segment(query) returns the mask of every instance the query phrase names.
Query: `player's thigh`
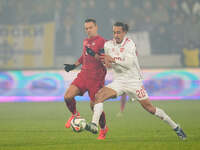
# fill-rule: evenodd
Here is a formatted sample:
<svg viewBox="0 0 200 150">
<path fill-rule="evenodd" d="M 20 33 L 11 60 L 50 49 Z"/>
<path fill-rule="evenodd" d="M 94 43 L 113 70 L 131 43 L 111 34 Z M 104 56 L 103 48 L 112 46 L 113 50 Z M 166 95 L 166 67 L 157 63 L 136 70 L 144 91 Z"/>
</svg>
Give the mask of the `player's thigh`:
<svg viewBox="0 0 200 150">
<path fill-rule="evenodd" d="M 65 93 L 65 94 L 64 96 L 65 100 L 74 98 L 76 96 L 80 94 L 80 92 L 79 88 L 75 85 L 71 84 Z"/>
<path fill-rule="evenodd" d="M 86 91 L 87 90 L 86 85 L 86 81 L 84 77 L 84 76 L 79 73 L 77 77 L 77 78 L 74 79 L 70 86 L 67 90 L 65 94 L 65 98 L 67 99 L 68 98 L 70 99 L 78 95 L 83 95 Z"/>
<path fill-rule="evenodd" d="M 105 102 L 103 101 L 110 99 L 108 98 L 113 98 L 117 96 L 117 92 L 113 89 L 108 87 L 104 87 L 100 89 L 95 96 L 96 101 L 94 102 L 96 103 Z"/>
<path fill-rule="evenodd" d="M 102 88 L 104 87 L 104 81 L 99 81 L 91 80 L 89 81 L 88 82 L 88 88 L 87 86 L 89 96 L 91 101 L 95 101 L 95 96 L 98 91 Z"/>
<path fill-rule="evenodd" d="M 100 89 L 104 87 L 104 81 L 98 81 L 94 80 L 96 81 L 90 80 L 88 84 L 88 94 L 90 98 L 90 106 L 92 110 L 93 110 L 93 109 L 95 102 L 95 96 Z"/>
<path fill-rule="evenodd" d="M 142 106 L 144 109 L 153 114 L 156 112 L 156 109 L 152 104 L 148 98 L 147 99 L 141 100 L 139 100 L 139 102 Z"/>
</svg>

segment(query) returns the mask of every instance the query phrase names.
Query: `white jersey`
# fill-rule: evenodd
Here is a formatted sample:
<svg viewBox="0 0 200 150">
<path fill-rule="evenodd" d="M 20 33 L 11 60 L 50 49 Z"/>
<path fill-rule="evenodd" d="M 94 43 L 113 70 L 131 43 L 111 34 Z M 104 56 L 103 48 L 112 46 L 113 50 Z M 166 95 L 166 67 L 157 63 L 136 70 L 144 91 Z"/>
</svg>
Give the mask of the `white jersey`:
<svg viewBox="0 0 200 150">
<path fill-rule="evenodd" d="M 109 55 L 113 58 L 114 58 L 116 63 L 114 63 L 112 64 L 112 68 L 114 72 L 114 80 L 135 80 L 137 81 L 142 79 L 141 69 L 140 69 L 136 52 L 136 46 L 134 42 L 129 38 L 125 36 L 124 39 L 121 44 L 117 44 L 115 40 L 110 40 L 106 42 L 104 46 L 105 54 Z"/>
</svg>

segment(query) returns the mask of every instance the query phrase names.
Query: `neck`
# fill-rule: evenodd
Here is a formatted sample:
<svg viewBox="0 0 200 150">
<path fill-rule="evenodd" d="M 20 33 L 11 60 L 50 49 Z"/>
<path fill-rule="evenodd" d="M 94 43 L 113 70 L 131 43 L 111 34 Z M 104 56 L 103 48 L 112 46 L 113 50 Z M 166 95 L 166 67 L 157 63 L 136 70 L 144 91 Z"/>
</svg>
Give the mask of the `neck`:
<svg viewBox="0 0 200 150">
<path fill-rule="evenodd" d="M 95 34 L 91 36 L 88 36 L 88 38 L 92 38 L 97 36 L 99 34 Z"/>
</svg>

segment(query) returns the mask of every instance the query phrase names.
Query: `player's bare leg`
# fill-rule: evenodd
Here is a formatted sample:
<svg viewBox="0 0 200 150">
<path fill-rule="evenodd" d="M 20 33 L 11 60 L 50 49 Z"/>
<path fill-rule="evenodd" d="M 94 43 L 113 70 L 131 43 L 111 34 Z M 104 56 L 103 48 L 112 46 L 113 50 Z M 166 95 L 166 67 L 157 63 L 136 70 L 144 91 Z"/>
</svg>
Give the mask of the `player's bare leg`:
<svg viewBox="0 0 200 150">
<path fill-rule="evenodd" d="M 67 90 L 64 96 L 64 98 L 66 105 L 71 113 L 72 113 L 72 116 L 70 117 L 65 125 L 66 128 L 70 128 L 70 123 L 72 119 L 76 116 L 79 116 L 80 115 L 78 111 L 77 113 L 76 106 L 76 102 L 74 98 L 76 95 L 79 95 L 80 91 L 75 85 L 70 85 L 70 86 Z"/>
<path fill-rule="evenodd" d="M 120 111 L 123 113 L 124 111 L 126 102 L 127 96 L 126 94 L 123 94 L 120 101 L 121 101 Z"/>
<path fill-rule="evenodd" d="M 92 122 L 87 124 L 85 129 L 95 134 L 98 132 L 98 123 L 100 119 L 100 117 L 103 111 L 103 102 L 108 99 L 114 97 L 116 97 L 117 93 L 113 89 L 106 87 L 102 87 L 104 88 L 100 89 L 96 95 L 96 99 L 94 107 L 94 111 L 92 119 Z"/>
<path fill-rule="evenodd" d="M 141 100 L 139 101 L 140 103 L 143 107 L 143 108 L 152 114 L 158 117 L 162 120 L 169 124 L 176 133 L 180 139 L 181 138 L 182 140 L 186 139 L 186 135 L 183 131 L 169 116 L 161 109 L 157 107 L 154 107 L 150 101 L 151 100 L 147 99 L 145 100 Z"/>
<path fill-rule="evenodd" d="M 120 101 L 120 111 L 121 112 L 117 113 L 117 117 L 121 117 L 123 112 L 124 112 L 125 107 L 127 98 L 127 95 L 125 93 L 121 96 Z"/>
</svg>

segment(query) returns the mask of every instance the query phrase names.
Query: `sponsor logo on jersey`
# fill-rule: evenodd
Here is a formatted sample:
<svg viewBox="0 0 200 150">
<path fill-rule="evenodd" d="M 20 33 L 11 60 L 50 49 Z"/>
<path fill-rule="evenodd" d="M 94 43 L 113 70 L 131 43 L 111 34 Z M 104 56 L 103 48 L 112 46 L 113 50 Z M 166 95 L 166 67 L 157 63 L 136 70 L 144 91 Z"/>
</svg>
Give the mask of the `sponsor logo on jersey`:
<svg viewBox="0 0 200 150">
<path fill-rule="evenodd" d="M 126 59 L 124 58 L 118 57 L 114 57 L 114 60 L 124 61 Z"/>
<path fill-rule="evenodd" d="M 124 51 L 124 47 L 121 47 L 120 50 L 120 52 L 123 52 Z"/>
</svg>

